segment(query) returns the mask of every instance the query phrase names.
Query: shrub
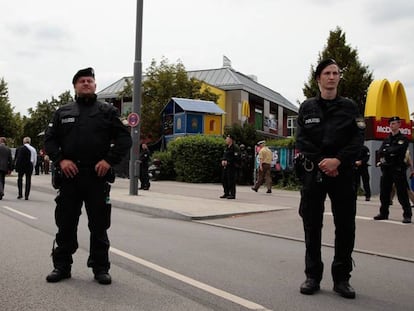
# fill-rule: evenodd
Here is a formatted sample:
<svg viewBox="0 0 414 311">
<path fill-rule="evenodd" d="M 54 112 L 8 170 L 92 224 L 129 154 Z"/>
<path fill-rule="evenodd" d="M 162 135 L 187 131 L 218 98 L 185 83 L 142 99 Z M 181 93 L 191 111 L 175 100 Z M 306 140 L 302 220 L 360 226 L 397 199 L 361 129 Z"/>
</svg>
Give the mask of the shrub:
<svg viewBox="0 0 414 311">
<path fill-rule="evenodd" d="M 192 135 L 190 136 L 181 137 L 173 141 L 168 144 L 168 149 L 171 153 L 172 160 L 174 164 L 174 168 L 178 181 L 197 183 L 216 182 L 220 181 L 221 171 L 220 162 L 225 146 L 223 138 L 214 136 L 198 135 Z"/>
<path fill-rule="evenodd" d="M 152 160 L 157 159 L 161 161 L 160 173 L 158 177 L 159 180 L 175 180 L 176 176 L 174 169 L 174 164 L 172 160 L 171 153 L 170 151 L 165 151 L 161 152 L 155 152 L 152 156 Z"/>
</svg>

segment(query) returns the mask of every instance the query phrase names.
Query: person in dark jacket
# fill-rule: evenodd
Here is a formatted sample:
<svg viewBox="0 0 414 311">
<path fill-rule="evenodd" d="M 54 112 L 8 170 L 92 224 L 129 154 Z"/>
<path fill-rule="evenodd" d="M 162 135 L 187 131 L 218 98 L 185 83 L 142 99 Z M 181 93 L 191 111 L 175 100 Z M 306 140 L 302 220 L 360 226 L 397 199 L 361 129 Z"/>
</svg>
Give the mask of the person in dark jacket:
<svg viewBox="0 0 414 311">
<path fill-rule="evenodd" d="M 236 186 L 237 164 L 239 157 L 239 152 L 238 147 L 234 143 L 234 137 L 231 135 L 227 135 L 226 140 L 225 138 L 226 145 L 221 162 L 222 170 L 222 182 L 224 193 L 220 198 L 235 199 L 236 197 Z"/>
<path fill-rule="evenodd" d="M 358 158 L 355 162 L 355 172 L 356 186 L 357 192 L 360 187 L 361 182 L 361 178 L 362 180 L 364 191 L 365 199 L 366 201 L 370 201 L 371 194 L 370 183 L 370 178 L 368 170 L 368 166 L 369 166 L 368 162 L 370 158 L 370 151 L 368 147 L 364 145 L 363 145 L 361 149 L 360 154 Z"/>
<path fill-rule="evenodd" d="M 143 143 L 141 146 L 140 157 L 139 159 L 140 163 L 140 172 L 139 176 L 141 185 L 139 189 L 145 190 L 149 190 L 150 186 L 150 181 L 148 167 L 149 169 L 149 163 L 151 155 L 150 151 L 147 145 Z"/>
<path fill-rule="evenodd" d="M 11 172 L 13 167 L 12 155 L 11 150 L 6 144 L 6 138 L 4 137 L 0 137 L 0 199 L 1 201 L 4 195 L 5 179 L 5 175 L 10 175 Z"/>
<path fill-rule="evenodd" d="M 388 219 L 391 192 L 393 183 L 395 185 L 398 199 L 403 209 L 403 223 L 411 223 L 412 212 L 407 191 L 408 187 L 407 177 L 406 175 L 407 165 L 405 162 L 405 158 L 409 142 L 407 137 L 400 132 L 401 120 L 397 115 L 389 119 L 389 124 L 391 132 L 387 138 L 385 138 L 379 150 L 380 162 L 376 164 L 381 167 L 382 175 L 380 181 L 380 199 L 381 205 L 379 210 L 379 214 L 374 217 L 374 220 L 383 220 Z"/>
<path fill-rule="evenodd" d="M 300 287 L 300 293 L 311 295 L 319 290 L 324 268 L 321 256 L 321 234 L 323 223 L 324 203 L 328 194 L 330 199 L 335 228 L 335 252 L 331 270 L 334 285 L 333 290 L 345 298 L 355 298 L 355 291 L 349 283 L 353 263 L 352 256 L 355 238 L 356 194 L 353 168 L 363 143 L 363 130 L 365 126 L 364 120 L 359 114 L 358 106 L 352 100 L 339 96 L 337 89 L 340 79 L 340 68 L 334 59 L 328 59 L 320 62 L 315 71 L 315 78 L 319 86 L 320 94 L 316 97 L 305 100 L 300 107 L 297 122 L 297 129 L 296 146 L 301 154 L 300 169 L 298 174 L 302 183 L 299 213 L 302 218 L 304 227 L 306 251 L 305 258 L 305 268 L 306 280 Z"/>
<path fill-rule="evenodd" d="M 90 67 L 78 71 L 74 76 L 72 81 L 75 91 L 75 101 L 60 107 L 55 113 L 51 122 L 45 132 L 45 151 L 50 157 L 58 171 L 54 172 L 55 180 L 55 187 L 60 187 L 56 200 L 55 220 L 58 230 L 52 253 L 54 269 L 45 279 L 49 282 L 57 282 L 71 277 L 72 256 L 78 248 L 77 229 L 81 208 L 84 203 L 88 218 L 88 225 L 90 232 L 90 253 L 86 265 L 92 269 L 96 280 L 101 284 L 111 284 L 109 253 L 110 244 L 107 233 L 110 223 L 111 206 L 110 201 L 110 186 L 108 182 L 113 182 L 114 177 L 112 167 L 119 162 L 128 152 L 132 144 L 130 134 L 119 118 L 119 112 L 113 105 L 97 100 L 94 70 Z"/>
<path fill-rule="evenodd" d="M 29 198 L 31 187 L 31 179 L 33 172 L 35 166 L 37 162 L 37 153 L 35 148 L 29 144 L 32 142 L 30 137 L 23 137 L 23 145 L 17 148 L 15 156 L 15 162 L 14 166 L 16 171 L 18 174 L 17 184 L 18 186 L 18 199 L 23 199 L 23 177 L 25 177 L 25 189 L 24 194 L 25 200 L 28 200 Z"/>
</svg>

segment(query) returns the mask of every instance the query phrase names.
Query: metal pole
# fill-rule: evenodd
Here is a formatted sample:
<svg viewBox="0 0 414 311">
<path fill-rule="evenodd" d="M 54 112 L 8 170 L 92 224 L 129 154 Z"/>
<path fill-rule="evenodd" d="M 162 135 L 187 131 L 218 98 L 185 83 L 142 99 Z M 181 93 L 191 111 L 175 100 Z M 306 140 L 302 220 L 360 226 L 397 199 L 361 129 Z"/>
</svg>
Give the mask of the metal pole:
<svg viewBox="0 0 414 311">
<path fill-rule="evenodd" d="M 133 112 L 137 113 L 140 117 L 141 103 L 141 95 L 142 73 L 142 58 L 141 54 L 142 48 L 142 40 L 143 0 L 137 0 L 136 29 L 135 54 L 134 71 L 133 94 Z M 138 195 L 138 187 L 139 167 L 138 158 L 139 160 L 140 134 L 140 121 L 136 127 L 131 127 L 131 134 L 133 143 L 130 156 L 129 172 L 130 180 L 130 195 Z"/>
</svg>

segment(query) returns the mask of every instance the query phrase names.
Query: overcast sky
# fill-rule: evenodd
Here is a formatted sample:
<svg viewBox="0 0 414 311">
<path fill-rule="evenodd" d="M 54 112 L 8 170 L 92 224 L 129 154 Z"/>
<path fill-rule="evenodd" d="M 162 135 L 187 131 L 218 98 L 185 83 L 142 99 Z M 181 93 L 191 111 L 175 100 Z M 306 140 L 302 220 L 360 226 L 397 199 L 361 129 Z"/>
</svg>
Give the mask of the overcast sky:
<svg viewBox="0 0 414 311">
<path fill-rule="evenodd" d="M 316 64 L 319 54 L 325 47 L 329 33 L 338 26 L 345 32 L 347 44 L 358 50 L 359 60 L 373 72 L 375 79 L 398 80 L 403 83 L 410 107 L 410 112 L 414 112 L 414 0 L 297 0 L 293 1 L 269 0 L 211 0 L 207 1 L 187 0 L 144 0 L 142 63 L 143 73 L 154 58 L 158 63 L 164 56 L 171 63 L 182 62 L 187 70 L 222 68 L 222 59 L 224 54 L 231 60 L 233 68 L 241 73 L 256 75 L 260 83 L 278 92 L 293 103 L 304 100 L 302 89 L 309 76 L 311 66 Z M 15 112 L 27 115 L 27 108 L 36 107 L 37 102 L 57 97 L 66 90 L 73 92 L 71 81 L 74 74 L 78 69 L 91 66 L 95 68 L 98 91 L 125 76 L 133 75 L 135 52 L 136 0 L 100 1 L 13 0 L 6 2 L 2 1 L 0 15 L 0 76 L 8 83 L 10 100 Z"/>
</svg>

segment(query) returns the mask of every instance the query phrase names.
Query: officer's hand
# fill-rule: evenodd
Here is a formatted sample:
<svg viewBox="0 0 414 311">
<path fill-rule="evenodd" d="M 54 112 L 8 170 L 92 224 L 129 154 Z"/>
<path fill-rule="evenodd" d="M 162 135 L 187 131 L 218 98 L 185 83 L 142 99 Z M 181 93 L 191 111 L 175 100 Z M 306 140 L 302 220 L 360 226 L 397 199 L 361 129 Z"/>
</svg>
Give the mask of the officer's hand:
<svg viewBox="0 0 414 311">
<path fill-rule="evenodd" d="M 95 166 L 95 170 L 98 176 L 101 177 L 105 176 L 110 168 L 111 168 L 111 165 L 107 162 L 104 160 L 100 160 Z"/>
<path fill-rule="evenodd" d="M 60 163 L 59 164 L 62 171 L 65 175 L 65 176 L 69 178 L 73 178 L 77 173 L 78 175 L 78 169 L 76 165 L 73 161 L 64 159 L 65 160 L 60 161 Z"/>
<path fill-rule="evenodd" d="M 340 161 L 336 158 L 325 158 L 318 164 L 319 168 L 327 175 L 331 177 L 335 177 L 338 175 L 338 171 L 337 169 L 340 164 Z"/>
</svg>

